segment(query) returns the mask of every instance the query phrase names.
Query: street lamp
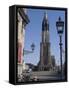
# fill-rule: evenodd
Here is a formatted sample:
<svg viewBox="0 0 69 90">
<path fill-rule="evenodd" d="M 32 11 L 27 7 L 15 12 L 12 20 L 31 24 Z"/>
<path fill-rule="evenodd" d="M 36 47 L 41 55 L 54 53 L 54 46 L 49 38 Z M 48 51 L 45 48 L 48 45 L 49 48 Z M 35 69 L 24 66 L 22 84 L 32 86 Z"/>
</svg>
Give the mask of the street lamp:
<svg viewBox="0 0 69 90">
<path fill-rule="evenodd" d="M 59 35 L 60 41 L 59 46 L 60 44 L 60 56 L 61 68 L 61 79 L 62 77 L 62 36 L 64 28 L 64 21 L 61 20 L 61 17 L 59 17 L 58 21 L 56 23 L 57 31 Z"/>
<path fill-rule="evenodd" d="M 35 48 L 35 46 L 33 42 L 31 45 L 31 49 L 33 50 L 23 50 L 24 53 L 22 54 L 24 55 L 28 54 L 33 53 L 33 52 Z"/>
<path fill-rule="evenodd" d="M 31 46 L 32 51 L 34 51 L 35 46 L 33 42 Z"/>
</svg>

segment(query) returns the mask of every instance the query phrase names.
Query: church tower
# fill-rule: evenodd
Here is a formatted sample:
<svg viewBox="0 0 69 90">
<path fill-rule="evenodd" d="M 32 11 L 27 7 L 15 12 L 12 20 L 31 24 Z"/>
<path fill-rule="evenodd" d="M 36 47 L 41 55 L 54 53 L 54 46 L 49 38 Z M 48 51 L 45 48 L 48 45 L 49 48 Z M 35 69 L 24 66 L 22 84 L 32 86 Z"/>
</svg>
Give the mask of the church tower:
<svg viewBox="0 0 69 90">
<path fill-rule="evenodd" d="M 47 13 L 48 12 L 44 13 L 44 15 L 42 23 L 42 40 L 40 44 L 40 56 L 39 69 L 40 70 L 44 71 L 45 70 L 50 70 L 52 66 L 51 59 L 50 46 L 50 42 L 49 29 L 49 25 Z"/>
</svg>

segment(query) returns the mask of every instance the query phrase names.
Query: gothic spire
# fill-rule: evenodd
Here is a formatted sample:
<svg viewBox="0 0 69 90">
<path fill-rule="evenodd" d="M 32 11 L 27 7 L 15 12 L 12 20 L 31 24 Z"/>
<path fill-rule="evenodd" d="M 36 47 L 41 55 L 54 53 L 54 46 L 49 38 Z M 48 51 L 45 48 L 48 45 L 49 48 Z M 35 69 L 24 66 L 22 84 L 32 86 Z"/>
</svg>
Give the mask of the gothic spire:
<svg viewBox="0 0 69 90">
<path fill-rule="evenodd" d="M 48 11 L 44 12 L 44 19 L 47 20 L 48 19 L 47 12 Z"/>
<path fill-rule="evenodd" d="M 44 31 L 45 30 L 49 30 L 49 25 L 48 18 L 47 11 L 45 11 L 44 14 L 42 25 L 42 30 Z"/>
</svg>

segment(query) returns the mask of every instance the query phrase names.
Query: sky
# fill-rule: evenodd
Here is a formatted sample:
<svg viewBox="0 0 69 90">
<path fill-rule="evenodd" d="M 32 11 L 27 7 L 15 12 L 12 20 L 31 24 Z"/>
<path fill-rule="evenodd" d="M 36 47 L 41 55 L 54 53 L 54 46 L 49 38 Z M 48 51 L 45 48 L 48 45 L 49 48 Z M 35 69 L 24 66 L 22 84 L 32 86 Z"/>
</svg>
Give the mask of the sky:
<svg viewBox="0 0 69 90">
<path fill-rule="evenodd" d="M 50 40 L 50 47 L 51 55 L 54 55 L 55 56 L 56 64 L 60 64 L 60 56 L 59 41 L 59 36 L 57 32 L 56 25 L 56 20 L 57 22 L 59 15 L 64 22 L 65 22 L 65 12 L 64 11 L 54 10 L 50 10 L 44 9 L 46 10 L 40 9 L 29 9 L 27 10 L 27 14 L 28 16 L 30 21 L 27 25 L 25 29 L 26 29 L 25 34 L 25 38 L 24 49 L 27 50 L 31 50 L 30 44 L 31 45 L 33 42 L 35 44 L 35 48 L 34 53 L 28 54 L 29 55 L 24 55 L 24 59 L 25 63 L 31 63 L 37 65 L 38 61 L 39 63 L 40 57 L 40 45 L 41 39 L 42 37 L 41 38 L 42 28 L 42 21 L 44 16 L 44 12 L 47 12 L 49 24 L 49 28 Z M 65 50 L 65 29 L 64 27 L 64 32 L 62 36 L 63 49 Z M 64 63 L 64 59 L 63 57 L 63 61 Z"/>
</svg>

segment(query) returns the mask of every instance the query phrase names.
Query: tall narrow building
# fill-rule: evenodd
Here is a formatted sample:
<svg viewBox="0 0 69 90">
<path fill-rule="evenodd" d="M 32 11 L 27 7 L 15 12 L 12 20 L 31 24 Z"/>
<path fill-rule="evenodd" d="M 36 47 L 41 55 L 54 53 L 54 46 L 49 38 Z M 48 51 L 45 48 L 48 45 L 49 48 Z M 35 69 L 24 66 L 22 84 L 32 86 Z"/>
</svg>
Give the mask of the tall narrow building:
<svg viewBox="0 0 69 90">
<path fill-rule="evenodd" d="M 29 19 L 26 13 L 26 9 L 22 8 L 18 8 L 17 16 L 18 22 L 18 78 L 20 78 L 21 77 L 24 65 L 24 60 L 23 56 L 24 52 L 23 51 L 24 47 L 24 43 L 25 33 L 25 28 L 28 23 L 29 23 Z"/>
<path fill-rule="evenodd" d="M 50 41 L 49 30 L 49 25 L 47 13 L 44 13 L 44 15 L 42 23 L 42 40 L 40 44 L 40 59 L 39 66 L 39 70 L 44 70 L 42 71 L 46 70 L 50 70 L 52 66 L 51 59 L 50 45 Z"/>
</svg>

